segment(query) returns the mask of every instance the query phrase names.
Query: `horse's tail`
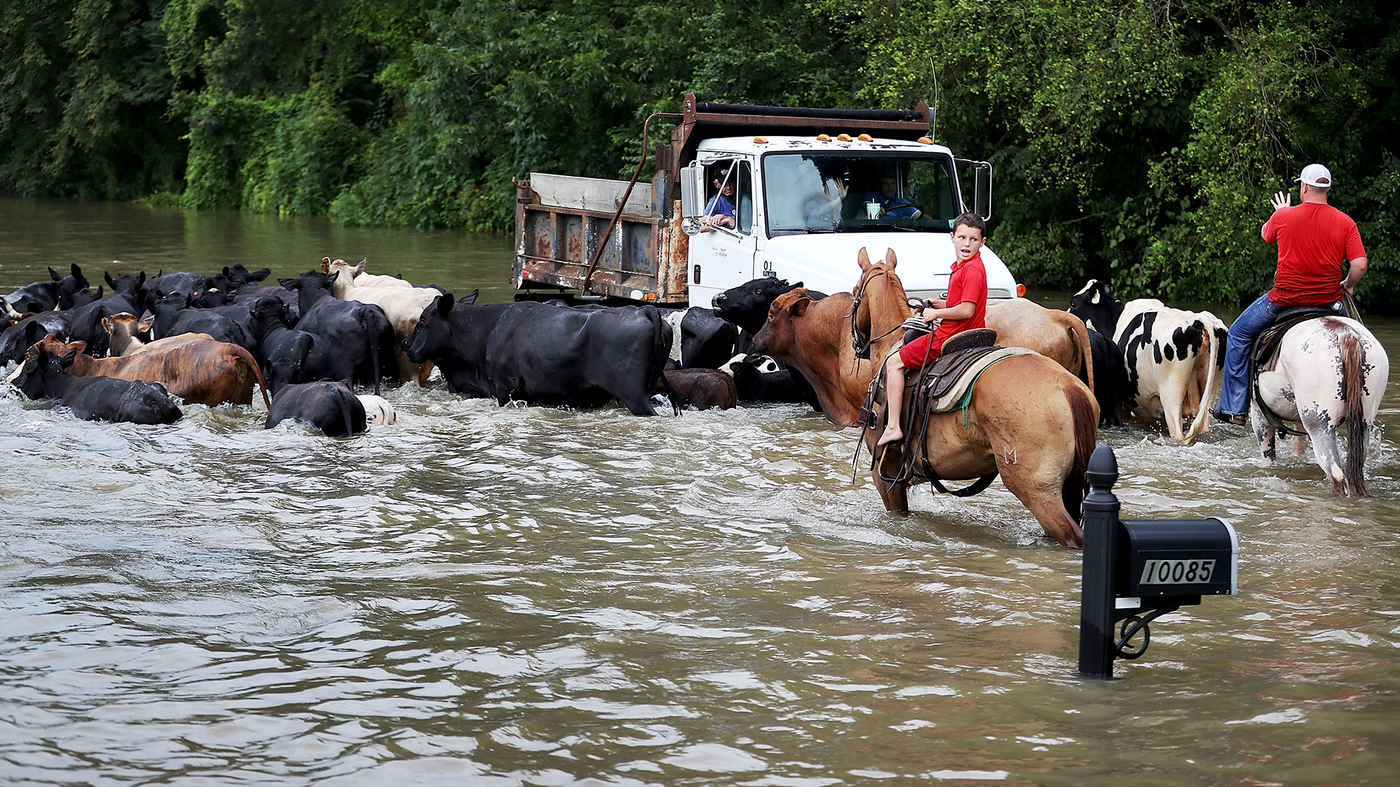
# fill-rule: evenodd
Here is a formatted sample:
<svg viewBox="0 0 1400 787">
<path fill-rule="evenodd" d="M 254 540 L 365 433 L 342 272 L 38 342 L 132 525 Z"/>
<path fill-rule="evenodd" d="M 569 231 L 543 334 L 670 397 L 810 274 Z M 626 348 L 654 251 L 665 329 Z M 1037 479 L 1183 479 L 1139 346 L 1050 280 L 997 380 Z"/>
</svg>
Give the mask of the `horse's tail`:
<svg viewBox="0 0 1400 787">
<path fill-rule="evenodd" d="M 1210 410 L 1214 403 L 1213 398 L 1217 381 L 1217 362 L 1220 351 L 1220 344 L 1211 327 L 1203 321 L 1198 321 L 1193 327 L 1200 327 L 1202 334 L 1202 348 L 1209 348 L 1206 380 L 1197 412 L 1189 429 L 1183 437 L 1183 443 L 1190 443 L 1206 425 Z M 1194 376 L 1194 367 L 1191 374 Z"/>
<path fill-rule="evenodd" d="M 1076 317 L 1070 322 L 1072 323 L 1068 330 L 1070 340 L 1079 350 L 1081 366 L 1078 377 L 1086 384 L 1091 392 L 1096 392 L 1092 358 L 1092 350 L 1087 327 L 1083 321 Z"/>
<path fill-rule="evenodd" d="M 1071 472 L 1062 482 L 1062 501 L 1066 510 L 1076 522 L 1082 521 L 1082 502 L 1088 490 L 1087 465 L 1096 445 L 1098 418 L 1094 411 L 1094 401 L 1084 390 L 1076 386 L 1064 386 L 1064 391 L 1071 411 L 1074 427 L 1075 449 Z"/>
<path fill-rule="evenodd" d="M 1345 329 L 1339 336 L 1343 374 L 1345 420 L 1348 425 L 1348 449 L 1344 475 L 1348 489 L 1353 496 L 1367 497 L 1364 480 L 1364 466 L 1366 459 L 1370 425 L 1366 417 L 1363 397 L 1365 382 L 1364 365 L 1365 361 L 1359 338 L 1355 331 Z"/>
</svg>

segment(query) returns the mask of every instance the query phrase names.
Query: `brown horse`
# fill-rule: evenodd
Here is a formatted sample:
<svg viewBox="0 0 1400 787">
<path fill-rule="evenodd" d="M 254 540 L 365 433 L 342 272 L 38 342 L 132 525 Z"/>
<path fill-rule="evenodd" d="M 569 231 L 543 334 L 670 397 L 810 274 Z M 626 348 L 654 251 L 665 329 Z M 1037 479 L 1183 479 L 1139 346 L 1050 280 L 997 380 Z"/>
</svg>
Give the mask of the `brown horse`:
<svg viewBox="0 0 1400 787">
<path fill-rule="evenodd" d="M 1082 531 L 1076 521 L 1083 499 L 1085 470 L 1096 440 L 1097 406 L 1086 385 L 1056 363 L 1035 353 L 1010 357 L 988 367 L 975 384 L 969 410 L 930 416 L 924 447 L 936 476 L 948 480 L 974 479 L 999 471 L 1008 490 L 1021 500 L 1049 535 L 1068 548 L 1082 546 Z M 853 296 L 813 302 L 799 289 L 779 297 L 771 307 L 768 321 L 755 339 L 755 346 L 801 370 L 817 390 L 829 419 L 838 424 L 855 425 L 876 366 L 867 361 L 853 363 L 852 331 L 873 339 L 871 357 L 880 363 L 902 338 L 901 323 L 911 315 L 892 251 L 882 264 L 871 264 L 864 250 L 858 255 L 863 275 L 855 290 L 861 296 L 852 316 Z M 874 471 L 873 479 L 888 511 L 908 512 L 908 482 L 887 483 Z M 873 446 L 879 432 L 868 434 L 868 445 Z M 844 307 L 844 319 L 832 317 Z"/>
</svg>

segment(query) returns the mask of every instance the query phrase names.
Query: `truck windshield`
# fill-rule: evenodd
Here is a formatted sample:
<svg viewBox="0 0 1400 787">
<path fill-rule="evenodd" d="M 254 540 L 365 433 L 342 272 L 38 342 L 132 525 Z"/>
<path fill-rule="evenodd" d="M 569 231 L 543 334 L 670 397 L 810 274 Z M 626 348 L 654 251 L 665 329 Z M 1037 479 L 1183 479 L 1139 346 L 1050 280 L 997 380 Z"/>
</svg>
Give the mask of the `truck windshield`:
<svg viewBox="0 0 1400 787">
<path fill-rule="evenodd" d="M 788 233 L 883 231 L 894 229 L 910 231 L 949 232 L 952 220 L 961 212 L 950 158 L 945 155 L 929 155 L 856 153 L 850 154 L 774 153 L 763 157 L 766 214 L 770 236 Z"/>
</svg>

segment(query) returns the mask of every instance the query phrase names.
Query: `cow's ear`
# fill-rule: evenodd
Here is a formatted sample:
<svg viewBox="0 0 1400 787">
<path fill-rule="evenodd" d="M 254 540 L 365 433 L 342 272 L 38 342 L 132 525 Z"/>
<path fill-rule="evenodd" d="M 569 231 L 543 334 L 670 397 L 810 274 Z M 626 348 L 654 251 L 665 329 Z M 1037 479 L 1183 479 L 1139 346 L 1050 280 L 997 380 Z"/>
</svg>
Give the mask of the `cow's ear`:
<svg viewBox="0 0 1400 787">
<path fill-rule="evenodd" d="M 52 281 L 59 281 L 62 277 L 58 274 L 54 268 L 50 266 L 48 269 L 50 273 Z"/>
<path fill-rule="evenodd" d="M 59 358 L 60 365 L 65 368 L 72 365 L 77 355 L 78 351 L 75 346 L 73 346 Z"/>
<path fill-rule="evenodd" d="M 88 286 L 88 282 L 85 278 L 79 265 L 75 263 L 71 263 L 70 272 L 74 279 L 84 288 Z"/>
<path fill-rule="evenodd" d="M 24 344 L 28 346 L 39 340 L 38 332 L 41 328 L 40 324 L 32 321 L 26 324 L 24 331 Z"/>
<path fill-rule="evenodd" d="M 230 276 L 231 272 L 229 266 L 223 266 L 222 272 L 224 276 Z"/>
<path fill-rule="evenodd" d="M 804 315 L 811 303 L 810 298 L 804 297 L 800 297 L 795 299 L 789 306 L 789 314 L 794 317 L 799 317 Z"/>
<path fill-rule="evenodd" d="M 438 310 L 441 315 L 446 316 L 450 314 L 455 304 L 454 296 L 449 292 L 438 297 L 437 301 Z"/>
<path fill-rule="evenodd" d="M 473 305 L 479 296 L 479 288 L 475 288 L 458 302 L 464 305 Z"/>
<path fill-rule="evenodd" d="M 252 273 L 248 277 L 250 282 L 256 282 L 265 280 L 272 272 L 270 268 L 264 268 Z"/>
<path fill-rule="evenodd" d="M 108 286 L 112 286 L 115 291 L 115 283 L 111 277 L 109 272 L 104 271 L 104 280 Z"/>
<path fill-rule="evenodd" d="M 892 270 L 896 267 L 897 263 L 896 254 L 892 248 L 888 248 L 885 257 L 885 265 Z"/>
<path fill-rule="evenodd" d="M 291 290 L 298 289 L 299 279 L 279 278 L 278 283 L 285 288 Z"/>
<path fill-rule="evenodd" d="M 357 264 L 353 270 L 353 275 L 358 276 L 364 273 L 365 267 L 367 262 L 367 258 L 361 260 L 361 262 Z"/>
<path fill-rule="evenodd" d="M 331 261 L 329 257 L 323 257 L 322 264 L 322 273 L 329 273 L 330 269 Z"/>
<path fill-rule="evenodd" d="M 74 349 L 76 353 L 85 353 L 89 346 L 87 342 L 82 340 L 79 340 L 74 342 L 69 346 Z"/>
<path fill-rule="evenodd" d="M 152 330 L 154 317 L 148 313 L 142 315 L 142 317 L 138 323 L 136 328 L 139 333 L 145 333 Z"/>
<path fill-rule="evenodd" d="M 339 276 L 342 271 L 337 269 L 335 272 L 328 275 L 327 282 L 328 285 L 334 282 Z"/>
<path fill-rule="evenodd" d="M 106 333 L 110 335 L 113 331 L 113 325 L 109 317 L 103 317 L 101 320 L 101 324 L 103 329 Z"/>
</svg>

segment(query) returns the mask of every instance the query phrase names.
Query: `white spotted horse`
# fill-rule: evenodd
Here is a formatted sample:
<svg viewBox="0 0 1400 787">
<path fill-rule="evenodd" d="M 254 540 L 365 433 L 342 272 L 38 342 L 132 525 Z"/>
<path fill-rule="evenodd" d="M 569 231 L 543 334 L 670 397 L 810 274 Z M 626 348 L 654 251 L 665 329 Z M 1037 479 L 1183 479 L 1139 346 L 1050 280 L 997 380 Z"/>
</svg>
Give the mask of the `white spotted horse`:
<svg viewBox="0 0 1400 787">
<path fill-rule="evenodd" d="M 1372 428 L 1388 378 L 1388 355 L 1372 333 L 1361 323 L 1325 307 L 1304 307 L 1283 312 L 1274 325 L 1260 335 L 1251 351 L 1251 423 L 1266 467 L 1276 460 L 1276 441 L 1278 434 L 1293 436 L 1293 454 L 1301 455 L 1311 439 L 1315 460 L 1339 496 L 1366 496 L 1364 468 Z M 1340 426 L 1347 426 L 1346 457 L 1342 458 L 1339 445 Z"/>
</svg>

